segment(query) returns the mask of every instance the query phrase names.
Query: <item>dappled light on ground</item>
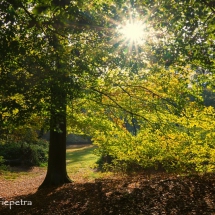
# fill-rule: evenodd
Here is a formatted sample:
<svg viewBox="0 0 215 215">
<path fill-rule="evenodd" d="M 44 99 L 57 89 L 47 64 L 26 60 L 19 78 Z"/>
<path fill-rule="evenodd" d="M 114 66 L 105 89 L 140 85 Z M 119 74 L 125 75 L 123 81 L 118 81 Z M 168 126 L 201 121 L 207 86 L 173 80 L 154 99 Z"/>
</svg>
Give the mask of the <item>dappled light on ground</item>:
<svg viewBox="0 0 215 215">
<path fill-rule="evenodd" d="M 12 173 L 7 173 L 7 175 L 0 175 L 0 195 L 2 201 L 17 201 L 24 200 L 32 202 L 32 205 L 12 205 L 10 210 L 8 205 L 4 205 L 0 204 L 0 214 L 11 215 L 41 214 L 45 215 L 54 214 L 82 215 L 121 214 L 145 215 L 152 214 L 174 214 L 183 215 L 187 214 L 192 215 L 208 215 L 215 214 L 215 174 L 184 176 L 155 172 L 130 175 L 103 173 L 96 172 L 91 166 L 97 160 L 97 156 L 93 154 L 94 146 L 85 146 L 80 148 L 73 148 L 67 149 L 67 159 L 68 173 L 74 183 L 64 185 L 59 187 L 55 187 L 38 190 L 39 186 L 45 178 L 46 169 L 37 167 L 30 169 L 14 168 Z"/>
<path fill-rule="evenodd" d="M 113 214 L 113 215 L 120 214 L 171 214 L 188 214 L 195 215 L 199 214 L 204 215 L 215 214 L 215 182 L 214 175 L 196 176 L 191 176 L 181 177 L 177 176 L 155 177 L 151 179 L 147 178 L 142 175 L 138 175 L 134 177 L 127 177 L 115 179 L 100 179 L 90 183 L 78 183 L 68 184 L 60 187 L 43 189 L 33 194 L 23 196 L 17 195 L 15 199 L 17 200 L 24 199 L 32 202 L 32 206 L 12 206 L 11 210 L 6 206 L 2 206 L 0 209 L 0 214 L 71 214 L 82 215 L 86 214 L 90 215 Z"/>
<path fill-rule="evenodd" d="M 98 178 L 111 175 L 111 173 L 102 173 L 97 171 L 97 167 L 96 163 L 99 157 L 98 156 L 94 154 L 95 146 L 91 145 L 86 145 L 82 147 L 77 147 L 73 148 L 71 145 L 67 150 L 67 161 L 66 159 L 67 165 L 67 170 L 68 174 L 73 181 L 77 183 L 89 182 L 93 182 L 96 178 Z"/>
</svg>

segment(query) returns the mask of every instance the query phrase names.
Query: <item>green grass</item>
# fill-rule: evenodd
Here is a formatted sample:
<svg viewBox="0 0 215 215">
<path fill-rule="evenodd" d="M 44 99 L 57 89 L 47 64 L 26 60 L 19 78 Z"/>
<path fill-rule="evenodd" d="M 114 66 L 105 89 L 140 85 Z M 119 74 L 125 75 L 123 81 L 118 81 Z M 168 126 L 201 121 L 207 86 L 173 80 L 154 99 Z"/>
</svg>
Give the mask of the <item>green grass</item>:
<svg viewBox="0 0 215 215">
<path fill-rule="evenodd" d="M 25 176 L 30 174 L 27 172 L 22 171 L 22 172 L 7 171 L 3 171 L 2 173 L 4 177 L 4 179 L 9 180 L 14 180 L 20 177 L 21 176 Z"/>
<path fill-rule="evenodd" d="M 98 156 L 94 154 L 95 146 L 91 145 L 90 145 L 80 148 L 71 148 L 67 149 L 67 156 L 66 160 L 67 164 L 67 171 L 70 178 L 76 182 L 80 182 L 91 181 L 97 178 L 107 177 L 111 176 L 111 173 L 103 173 L 96 171 L 96 166 L 97 168 L 96 161 L 97 161 L 99 157 Z M 0 171 L 0 178 L 3 178 L 9 180 L 13 180 L 22 176 L 32 176 L 32 175 L 36 177 L 38 173 L 34 173 L 29 170 L 20 169 L 19 171 L 14 170 L 14 168 L 9 168 L 8 170 L 4 170 Z M 47 167 L 45 163 L 44 166 L 39 167 L 41 171 L 46 171 Z"/>
<path fill-rule="evenodd" d="M 95 168 L 95 164 L 98 159 L 98 155 L 97 157 L 94 153 L 93 155 L 94 147 L 92 146 L 86 146 L 86 147 L 75 149 L 67 149 L 67 169 L 68 173 L 76 173 L 80 169 L 91 168 Z"/>
<path fill-rule="evenodd" d="M 14 180 L 21 177 L 35 177 L 40 173 L 36 172 L 36 173 L 30 169 L 25 168 L 21 167 L 9 167 L 9 168 L 2 170 L 0 170 L 0 179 L 2 178 L 8 180 Z M 40 169 L 40 171 L 45 171 L 45 168 L 43 167 L 39 167 Z"/>
<path fill-rule="evenodd" d="M 89 145 L 91 146 L 86 146 L 82 148 L 71 149 L 67 149 L 67 170 L 68 174 L 74 181 L 83 180 L 92 180 L 96 178 L 101 178 L 101 177 L 109 175 L 111 173 L 105 173 L 97 172 L 96 169 L 97 165 L 95 164 L 99 157 L 93 153 L 95 146 Z"/>
</svg>

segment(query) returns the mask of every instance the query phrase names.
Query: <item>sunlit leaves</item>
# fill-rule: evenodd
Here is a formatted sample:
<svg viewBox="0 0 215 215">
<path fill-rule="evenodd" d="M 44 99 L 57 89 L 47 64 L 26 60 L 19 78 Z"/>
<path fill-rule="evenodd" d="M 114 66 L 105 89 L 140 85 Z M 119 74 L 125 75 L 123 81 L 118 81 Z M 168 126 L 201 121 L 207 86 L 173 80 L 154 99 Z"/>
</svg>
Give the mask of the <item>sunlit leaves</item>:
<svg viewBox="0 0 215 215">
<path fill-rule="evenodd" d="M 142 15 L 152 30 L 150 35 L 145 42 L 136 50 L 130 49 L 113 37 L 117 22 L 124 19 L 123 12 L 129 18 L 130 8 L 127 4 L 120 8 L 116 3 L 109 5 L 101 1 L 64 1 L 42 1 L 42 4 L 37 1 L 15 1 L 3 2 L 1 17 L 4 22 L 0 31 L 1 41 L 0 75 L 1 103 L 1 108 L 0 112 L 4 127 L 9 121 L 14 125 L 16 120 L 25 122 L 30 116 L 34 118 L 49 119 L 51 109 L 60 115 L 64 112 L 67 105 L 68 131 L 92 136 L 94 141 L 102 155 L 107 154 L 114 156 L 116 160 L 134 162 L 145 167 L 161 164 L 168 170 L 179 169 L 184 170 L 211 171 L 214 167 L 214 119 L 215 115 L 213 107 L 204 107 L 202 95 L 204 86 L 209 90 L 214 90 L 214 26 L 213 22 L 214 14 L 210 7 L 201 2 L 193 1 L 192 8 L 189 1 L 136 1 L 132 3 Z"/>
<path fill-rule="evenodd" d="M 157 166 L 161 165 L 168 171 L 213 171 L 215 166 L 213 161 L 215 126 L 214 120 L 215 112 L 213 107 L 203 107 L 201 102 L 201 95 L 202 91 L 201 86 L 192 81 L 192 74 L 193 72 L 189 66 L 181 67 L 176 70 L 172 68 L 164 69 L 161 67 L 156 66 L 144 71 L 139 71 L 139 75 L 127 71 L 113 70 L 106 71 L 99 79 L 97 88 L 92 89 L 99 94 L 97 98 L 93 97 L 82 106 L 86 110 L 82 113 L 85 117 L 86 126 L 89 122 L 91 132 L 89 132 L 93 138 L 94 143 L 99 146 L 98 151 L 102 156 L 108 154 L 115 158 L 115 165 L 122 164 L 129 165 L 129 163 L 135 163 L 144 167 Z M 145 75 L 141 79 L 140 74 Z M 135 118 L 136 123 L 132 123 Z M 102 109 L 99 105 L 103 105 Z"/>
</svg>

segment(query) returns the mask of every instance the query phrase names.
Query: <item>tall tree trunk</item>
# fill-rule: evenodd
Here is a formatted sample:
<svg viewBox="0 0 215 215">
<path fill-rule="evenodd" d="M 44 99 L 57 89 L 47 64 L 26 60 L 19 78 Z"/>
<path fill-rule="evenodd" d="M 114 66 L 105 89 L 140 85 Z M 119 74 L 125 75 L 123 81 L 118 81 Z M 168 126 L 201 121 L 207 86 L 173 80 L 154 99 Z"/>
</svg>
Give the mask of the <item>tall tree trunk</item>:
<svg viewBox="0 0 215 215">
<path fill-rule="evenodd" d="M 50 112 L 51 116 L 50 123 L 50 138 L 49 149 L 48 168 L 46 176 L 43 182 L 40 187 L 40 188 L 48 186 L 55 186 L 63 184 L 73 182 L 69 178 L 67 174 L 66 167 L 66 114 L 67 98 L 67 94 L 66 89 L 64 84 L 66 83 L 67 79 L 64 72 L 63 67 L 63 61 L 59 54 L 61 47 L 57 35 L 53 34 L 52 40 L 49 42 L 53 45 L 55 58 L 54 72 L 51 75 L 51 90 L 50 88 L 51 96 L 51 105 Z"/>
<path fill-rule="evenodd" d="M 57 89 L 53 89 L 55 93 L 52 93 L 52 106 L 51 110 L 50 131 L 49 156 L 48 161 L 48 168 L 47 173 L 45 179 L 39 188 L 50 186 L 57 186 L 65 183 L 69 183 L 72 182 L 69 178 L 67 174 L 66 167 L 66 96 L 64 93 L 60 93 Z"/>
</svg>

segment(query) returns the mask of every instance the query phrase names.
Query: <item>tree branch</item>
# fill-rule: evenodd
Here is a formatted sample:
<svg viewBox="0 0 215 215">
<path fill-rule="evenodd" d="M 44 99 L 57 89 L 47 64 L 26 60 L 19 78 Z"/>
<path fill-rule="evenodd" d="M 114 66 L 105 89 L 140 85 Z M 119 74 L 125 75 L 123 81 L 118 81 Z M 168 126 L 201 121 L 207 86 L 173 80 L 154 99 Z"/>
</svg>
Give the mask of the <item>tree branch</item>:
<svg viewBox="0 0 215 215">
<path fill-rule="evenodd" d="M 98 90 L 94 88 L 90 88 L 90 90 L 94 91 L 103 95 L 110 99 L 116 106 L 112 106 L 113 107 L 117 107 L 126 112 L 134 116 L 137 116 L 142 118 L 150 124 L 152 125 L 152 124 L 148 119 L 143 116 L 133 112 L 129 110 L 128 110 L 122 106 L 117 102 L 109 95 L 108 94 Z M 101 103 L 104 105 L 105 105 L 107 104 L 105 104 Z M 111 106 L 110 105 L 107 105 L 107 106 Z"/>
<path fill-rule="evenodd" d="M 205 1 L 207 0 L 203 0 L 201 1 L 205 3 L 205 6 L 206 4 L 215 15 L 215 10 L 212 5 L 213 4 L 215 3 L 213 1 L 209 2 Z"/>
</svg>

